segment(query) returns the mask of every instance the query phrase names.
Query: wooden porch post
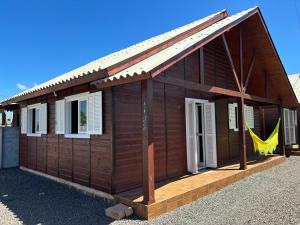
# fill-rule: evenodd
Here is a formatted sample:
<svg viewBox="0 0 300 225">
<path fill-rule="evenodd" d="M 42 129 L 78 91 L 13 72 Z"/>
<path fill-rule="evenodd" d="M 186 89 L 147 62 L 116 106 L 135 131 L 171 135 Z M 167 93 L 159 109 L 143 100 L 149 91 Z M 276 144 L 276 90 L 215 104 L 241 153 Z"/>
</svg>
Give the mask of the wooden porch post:
<svg viewBox="0 0 300 225">
<path fill-rule="evenodd" d="M 279 105 L 278 106 L 278 115 L 281 119 L 279 133 L 278 140 L 278 144 L 280 149 L 280 153 L 281 155 L 285 155 L 285 151 L 284 136 L 284 126 L 283 109 L 281 104 Z"/>
<path fill-rule="evenodd" d="M 244 170 L 247 168 L 246 159 L 246 142 L 245 127 L 245 123 L 244 106 L 244 98 L 242 97 L 238 99 L 238 112 L 239 118 L 238 116 L 239 124 L 239 137 L 240 155 L 240 170 Z"/>
<path fill-rule="evenodd" d="M 143 136 L 142 140 L 143 146 L 143 189 L 144 201 L 143 199 L 144 204 L 151 204 L 155 202 L 155 196 L 154 189 L 155 191 L 154 174 L 154 154 L 153 131 L 153 119 L 152 114 L 153 92 L 153 86 L 152 79 L 142 80 L 142 128 Z"/>
<path fill-rule="evenodd" d="M 240 25 L 239 32 L 239 47 L 240 67 L 240 83 L 242 96 L 239 98 L 238 103 L 238 108 L 239 132 L 239 136 L 240 156 L 240 169 L 244 171 L 247 167 L 246 160 L 247 162 L 246 155 L 246 144 L 245 125 L 244 105 L 244 96 L 245 92 L 244 81 L 243 62 L 243 41 L 242 32 L 242 28 Z"/>
</svg>

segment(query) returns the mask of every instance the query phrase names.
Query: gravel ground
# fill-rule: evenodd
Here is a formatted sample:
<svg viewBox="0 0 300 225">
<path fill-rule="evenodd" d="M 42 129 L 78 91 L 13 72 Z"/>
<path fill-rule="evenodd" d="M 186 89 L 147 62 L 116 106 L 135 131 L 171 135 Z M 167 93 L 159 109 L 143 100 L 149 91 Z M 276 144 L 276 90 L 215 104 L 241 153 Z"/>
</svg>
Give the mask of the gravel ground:
<svg viewBox="0 0 300 225">
<path fill-rule="evenodd" d="M 269 170 L 251 176 L 237 183 L 231 185 L 217 192 L 155 219 L 149 222 L 139 220 L 134 217 L 120 221 L 112 221 L 104 216 L 104 209 L 111 205 L 101 200 L 91 198 L 64 186 L 40 177 L 29 174 L 16 169 L 0 171 L 0 224 L 43 224 L 47 225 L 54 224 L 107 224 L 120 225 L 139 224 L 143 225 L 148 224 L 173 224 L 203 224 L 207 225 L 212 224 L 239 224 L 300 224 L 300 157 L 290 157 L 282 164 Z"/>
<path fill-rule="evenodd" d="M 141 224 L 151 224 L 155 225 L 164 224 L 178 224 L 182 225 L 187 224 L 207 225 L 214 224 L 212 225 L 222 224 L 227 225 L 256 224 L 260 225 L 265 224 L 300 224 L 300 157 L 290 157 L 282 164 L 269 170 L 250 176 L 243 180 L 227 187 L 217 192 L 167 214 L 161 216 L 149 222 L 136 220 L 132 218 L 128 220 L 117 221 L 113 223 L 114 225 Z"/>
<path fill-rule="evenodd" d="M 0 225 L 13 225 L 17 224 L 36 225 L 36 224 L 49 225 L 55 224 L 59 225 L 78 224 L 82 225 L 93 224 L 109 224 L 113 221 L 109 219 L 104 215 L 104 209 L 111 205 L 102 200 L 92 198 L 65 186 L 41 177 L 37 176 L 15 169 L 10 169 L 8 170 L 0 170 Z"/>
</svg>

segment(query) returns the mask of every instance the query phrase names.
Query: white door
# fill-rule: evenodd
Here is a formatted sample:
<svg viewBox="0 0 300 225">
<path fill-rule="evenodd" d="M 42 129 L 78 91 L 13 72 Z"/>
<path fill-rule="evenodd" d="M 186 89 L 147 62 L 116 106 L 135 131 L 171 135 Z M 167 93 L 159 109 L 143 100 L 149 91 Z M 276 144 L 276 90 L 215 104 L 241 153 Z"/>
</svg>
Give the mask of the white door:
<svg viewBox="0 0 300 225">
<path fill-rule="evenodd" d="M 205 125 L 204 125 L 205 145 L 206 163 L 206 167 L 216 168 L 217 166 L 217 154 L 216 139 L 216 135 L 215 114 L 215 104 L 213 103 L 205 103 L 203 106 L 204 121 Z"/>
<path fill-rule="evenodd" d="M 206 167 L 210 167 L 214 168 L 217 167 L 216 137 L 215 124 L 215 108 L 214 103 L 209 103 L 205 100 L 193 99 L 186 99 L 186 130 L 187 152 L 187 166 L 188 171 L 192 173 L 196 173 L 202 168 Z"/>
<path fill-rule="evenodd" d="M 201 103 L 197 103 L 196 106 L 196 141 L 197 159 L 198 169 L 206 167 L 206 163 L 205 144 L 204 128 L 203 111 L 204 105 Z"/>
</svg>

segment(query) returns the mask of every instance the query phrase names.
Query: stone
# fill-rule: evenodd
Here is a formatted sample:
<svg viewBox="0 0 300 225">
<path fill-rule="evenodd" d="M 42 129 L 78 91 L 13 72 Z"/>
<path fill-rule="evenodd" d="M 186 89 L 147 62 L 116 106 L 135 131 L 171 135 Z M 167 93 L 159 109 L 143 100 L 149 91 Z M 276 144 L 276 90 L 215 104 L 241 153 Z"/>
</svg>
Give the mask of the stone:
<svg viewBox="0 0 300 225">
<path fill-rule="evenodd" d="M 114 206 L 107 208 L 105 211 L 106 216 L 116 220 L 120 220 L 133 214 L 133 208 L 120 203 Z"/>
</svg>

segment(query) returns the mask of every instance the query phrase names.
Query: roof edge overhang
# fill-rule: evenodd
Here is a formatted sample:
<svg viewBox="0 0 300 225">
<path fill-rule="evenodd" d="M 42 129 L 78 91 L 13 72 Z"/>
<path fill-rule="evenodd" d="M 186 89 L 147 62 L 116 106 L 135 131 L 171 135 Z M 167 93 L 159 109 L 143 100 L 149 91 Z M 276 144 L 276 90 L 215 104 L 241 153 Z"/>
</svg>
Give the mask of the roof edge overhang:
<svg viewBox="0 0 300 225">
<path fill-rule="evenodd" d="M 171 38 L 164 41 L 156 45 L 137 54 L 123 60 L 104 69 L 96 70 L 86 75 L 90 75 L 92 74 L 101 72 L 106 74 L 106 76 L 110 76 L 135 64 L 144 59 L 149 57 L 154 54 L 159 50 L 166 48 L 179 41 L 195 33 L 200 31 L 221 20 L 228 17 L 228 13 L 225 9 L 211 15 L 211 18 L 183 32 L 176 35 Z M 35 91 L 29 92 L 23 95 L 12 97 L 0 103 L 4 106 L 13 103 L 26 100 L 31 98 L 36 97 L 56 91 L 64 89 L 60 87 L 65 85 L 61 84 L 58 84 L 44 88 L 40 90 L 39 89 Z M 74 78 L 74 80 L 79 80 L 83 78 L 85 74 L 82 76 L 77 77 L 79 78 Z M 73 79 L 70 79 L 69 82 L 65 82 L 72 86 Z M 98 79 L 90 79 L 90 82 L 96 80 Z M 82 82 L 73 82 L 77 84 L 76 85 Z M 45 89 L 49 89 L 46 92 Z"/>
</svg>

